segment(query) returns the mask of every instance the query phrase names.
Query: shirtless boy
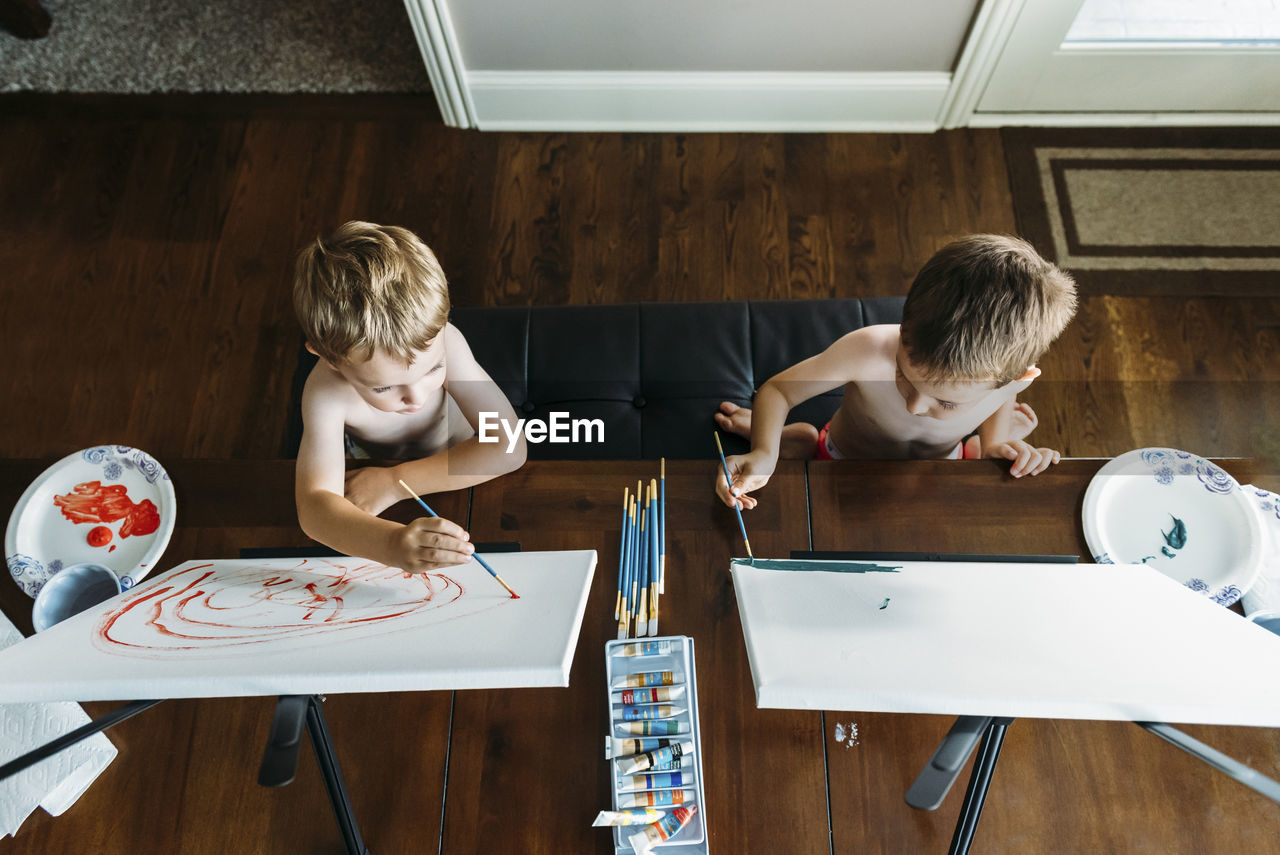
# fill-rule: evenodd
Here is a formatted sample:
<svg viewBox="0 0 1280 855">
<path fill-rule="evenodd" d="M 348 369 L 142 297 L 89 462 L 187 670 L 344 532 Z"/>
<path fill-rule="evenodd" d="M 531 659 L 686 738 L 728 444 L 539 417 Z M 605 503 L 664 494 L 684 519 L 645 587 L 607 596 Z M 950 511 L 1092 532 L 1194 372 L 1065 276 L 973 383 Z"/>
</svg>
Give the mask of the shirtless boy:
<svg viewBox="0 0 1280 855">
<path fill-rule="evenodd" d="M 725 401 L 715 418 L 720 428 L 751 439 L 751 452 L 726 459 L 734 480 L 731 488 L 720 473 L 716 490 L 724 503 L 752 509 L 758 501 L 750 494 L 767 484 L 779 458 L 928 458 L 983 457 L 1008 459 L 1015 477 L 1038 474 L 1061 458 L 1058 451 L 1033 446 L 1024 439 L 1037 424 L 1034 412 L 1015 398 L 1041 374 L 1035 364 L 1075 314 L 1076 296 L 1073 280 L 1020 239 L 993 235 L 973 235 L 951 243 L 926 262 L 909 289 L 901 324 L 869 326 L 846 334 L 823 352 L 777 374 L 757 392 L 752 410 Z M 842 385 L 844 395 L 837 413 L 820 431 L 806 423 L 783 424 L 794 405 Z"/>
<path fill-rule="evenodd" d="M 482 411 L 514 424 L 517 420 L 508 400 L 475 360 L 462 333 L 447 322 L 450 304 L 445 277 L 432 251 L 407 229 L 349 221 L 327 240 L 318 240 L 300 252 L 294 284 L 294 305 L 310 351 L 320 358 L 305 383 L 302 402 L 304 428 L 297 463 L 295 493 L 300 526 L 311 538 L 346 554 L 363 557 L 416 573 L 468 561 L 474 551 L 467 532 L 451 521 L 427 517 L 402 525 L 376 516 L 406 496 L 397 481 L 402 480 L 420 494 L 465 488 L 521 467 L 526 454 L 523 436 L 509 454 L 504 443 L 480 443 L 474 434 Z M 391 467 L 345 468 L 346 448 L 353 443 L 375 458 L 407 461 Z"/>
</svg>

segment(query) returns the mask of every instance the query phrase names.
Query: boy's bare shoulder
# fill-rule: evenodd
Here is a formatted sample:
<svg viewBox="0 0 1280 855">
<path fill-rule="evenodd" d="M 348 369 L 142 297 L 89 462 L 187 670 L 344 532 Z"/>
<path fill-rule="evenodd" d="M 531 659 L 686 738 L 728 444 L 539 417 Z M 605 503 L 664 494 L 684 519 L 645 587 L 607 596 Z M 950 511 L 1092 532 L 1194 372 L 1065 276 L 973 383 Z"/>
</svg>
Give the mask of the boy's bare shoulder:
<svg viewBox="0 0 1280 855">
<path fill-rule="evenodd" d="M 349 409 L 356 403 L 360 402 L 360 398 L 343 377 L 320 361 L 312 369 L 305 382 L 302 397 L 302 407 L 304 420 L 316 417 L 329 417 L 344 418 Z"/>
<path fill-rule="evenodd" d="M 470 359 L 471 351 L 469 343 L 463 332 L 450 321 L 441 329 L 447 351 L 451 355 L 456 356 L 460 350 Z"/>
<path fill-rule="evenodd" d="M 483 373 L 475 359 L 465 335 L 454 325 L 450 322 L 441 331 L 446 351 L 446 370 L 449 381 L 480 379 Z"/>
<path fill-rule="evenodd" d="M 894 361 L 900 338 L 900 326 L 896 324 L 879 324 L 860 328 L 847 333 L 835 342 L 831 347 L 843 358 L 862 365 Z"/>
</svg>

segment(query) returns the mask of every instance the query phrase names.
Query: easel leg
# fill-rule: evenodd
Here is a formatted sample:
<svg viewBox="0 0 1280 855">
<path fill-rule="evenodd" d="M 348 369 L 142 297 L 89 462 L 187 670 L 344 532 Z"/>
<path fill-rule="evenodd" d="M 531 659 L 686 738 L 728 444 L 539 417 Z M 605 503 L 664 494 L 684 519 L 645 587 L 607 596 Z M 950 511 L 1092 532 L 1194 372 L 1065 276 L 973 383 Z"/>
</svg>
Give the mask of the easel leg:
<svg viewBox="0 0 1280 855">
<path fill-rule="evenodd" d="M 1255 770 L 1165 723 L 1140 721 L 1134 723 L 1174 745 L 1275 802 L 1280 803 L 1280 782 L 1265 776 Z"/>
<path fill-rule="evenodd" d="M 321 706 L 321 696 L 313 695 L 309 699 L 307 715 L 308 730 L 346 847 L 349 855 L 368 855 L 368 851 L 361 838 L 352 807 Z"/>
<path fill-rule="evenodd" d="M 948 855 L 967 855 L 972 843 L 1006 732 L 1011 719 L 1005 718 L 995 718 L 988 726 L 979 747 Z"/>
<path fill-rule="evenodd" d="M 304 719 L 344 842 L 348 855 L 369 855 L 361 838 L 333 744 L 321 706 L 323 699 L 320 695 L 281 696 L 278 703 L 270 735 L 259 773 L 259 783 L 265 786 L 285 786 L 293 780 L 296 771 L 302 723 Z"/>
<path fill-rule="evenodd" d="M 51 756 L 117 724 L 161 702 L 160 700 L 132 701 L 54 740 L 0 766 L 0 782 L 17 774 Z"/>
</svg>

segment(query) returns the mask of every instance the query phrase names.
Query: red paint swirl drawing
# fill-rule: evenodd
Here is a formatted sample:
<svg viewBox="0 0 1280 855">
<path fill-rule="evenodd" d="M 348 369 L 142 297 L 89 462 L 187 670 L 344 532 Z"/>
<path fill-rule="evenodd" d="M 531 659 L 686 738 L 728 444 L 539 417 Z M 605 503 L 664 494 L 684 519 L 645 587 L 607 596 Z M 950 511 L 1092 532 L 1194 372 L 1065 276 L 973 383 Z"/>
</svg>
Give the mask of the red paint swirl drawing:
<svg viewBox="0 0 1280 855">
<path fill-rule="evenodd" d="M 466 594 L 455 580 L 440 574 L 411 575 L 380 564 L 310 558 L 288 567 L 229 562 L 203 563 L 172 571 L 161 580 L 127 595 L 118 606 L 100 617 L 93 641 L 102 650 L 151 658 L 181 657 L 203 652 L 219 656 L 300 639 L 311 645 L 322 635 L 347 637 L 355 630 L 376 626 L 379 631 L 421 623 L 422 614 L 453 604 Z M 457 609 L 444 608 L 439 619 L 457 616 Z M 478 601 L 474 605 L 486 610 L 495 603 Z"/>
<path fill-rule="evenodd" d="M 129 499 L 126 488 L 120 484 L 104 486 L 98 480 L 77 484 L 67 495 L 55 495 L 53 501 L 64 517 L 74 523 L 111 523 L 124 520 L 119 532 L 121 538 L 152 534 L 160 527 L 160 516 L 154 503 L 148 498 L 136 504 Z"/>
</svg>

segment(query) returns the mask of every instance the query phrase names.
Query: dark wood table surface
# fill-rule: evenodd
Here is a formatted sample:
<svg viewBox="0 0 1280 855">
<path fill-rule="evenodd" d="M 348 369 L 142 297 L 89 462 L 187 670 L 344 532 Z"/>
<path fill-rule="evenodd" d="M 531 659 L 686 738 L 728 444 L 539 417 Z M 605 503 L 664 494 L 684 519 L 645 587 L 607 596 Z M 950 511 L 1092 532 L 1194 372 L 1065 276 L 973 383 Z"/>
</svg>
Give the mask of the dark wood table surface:
<svg viewBox="0 0 1280 855">
<path fill-rule="evenodd" d="M 518 541 L 524 550 L 598 549 L 599 562 L 567 688 L 331 696 L 324 705 L 364 838 L 372 852 L 518 853 L 611 853 L 608 831 L 588 827 L 596 811 L 609 807 L 609 768 L 601 752 L 607 729 L 603 645 L 617 634 L 612 615 L 622 488 L 658 474 L 656 463 L 629 461 L 600 463 L 540 462 L 472 490 L 432 498 L 433 508 L 468 527 L 477 542 Z M 662 603 L 661 633 L 694 637 L 704 746 L 706 808 L 711 850 L 718 853 L 945 853 L 968 772 L 938 811 L 921 813 L 906 806 L 902 797 L 953 721 L 950 717 L 835 711 L 757 710 L 728 564 L 743 551 L 734 515 L 711 494 L 715 463 L 667 462 L 668 592 Z M 304 747 L 296 782 L 282 789 L 262 789 L 255 781 L 275 699 L 170 700 L 108 732 L 121 753 L 73 808 L 56 820 L 38 810 L 5 850 L 16 853 L 117 852 L 342 852 L 341 842 L 311 751 Z M 975 842 L 974 853 L 1274 852 L 1280 807 L 1131 724 L 1018 719 L 1010 728 Z M 1012 480 L 1005 465 L 987 462 L 784 463 L 746 522 L 757 556 L 785 556 L 798 549 L 1087 554 L 1079 519 L 1084 488 L 1103 461 L 1069 460 L 1034 479 Z M 180 519 L 161 566 L 196 558 L 234 558 L 243 547 L 308 545 L 293 513 L 291 461 L 169 461 L 177 493 Z M 1280 778 L 1280 732 L 1265 729 L 1186 726 L 1184 730 L 1271 776 Z M 0 509 L 8 510 L 49 461 L 0 461 Z M 28 634 L 31 601 L 12 584 L 0 586 L 0 608 Z M 1252 461 L 1225 461 L 1224 466 L 1242 481 L 1280 490 L 1280 476 Z M 406 501 L 387 513 L 401 520 L 417 515 Z M 836 741 L 837 724 L 859 737 Z M 91 716 L 116 705 L 90 702 Z"/>
</svg>

